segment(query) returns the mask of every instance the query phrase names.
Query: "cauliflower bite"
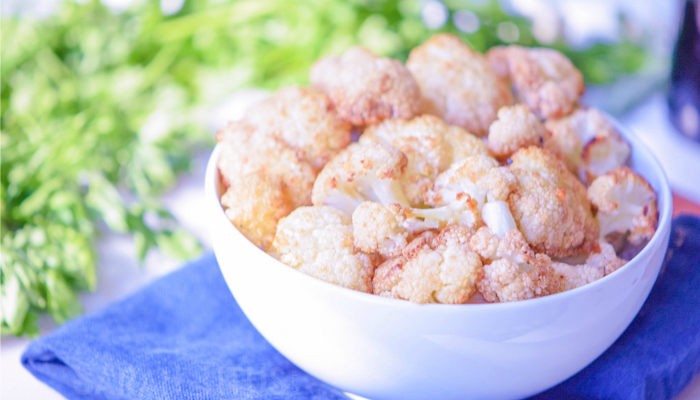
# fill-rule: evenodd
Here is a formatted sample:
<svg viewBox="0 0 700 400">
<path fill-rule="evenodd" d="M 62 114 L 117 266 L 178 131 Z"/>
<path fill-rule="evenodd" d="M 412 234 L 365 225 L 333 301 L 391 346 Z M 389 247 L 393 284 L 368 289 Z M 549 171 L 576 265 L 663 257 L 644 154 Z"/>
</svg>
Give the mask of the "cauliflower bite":
<svg viewBox="0 0 700 400">
<path fill-rule="evenodd" d="M 297 270 L 321 280 L 351 289 L 372 294 L 372 277 L 379 260 L 377 256 L 360 252 L 353 246 L 352 224 L 350 215 L 329 206 L 309 206 L 298 208 L 279 222 L 273 244 L 280 257 L 280 261 Z"/>
<path fill-rule="evenodd" d="M 586 264 L 578 265 L 571 265 L 566 263 L 556 262 L 552 262 L 551 266 L 552 272 L 552 278 L 548 289 L 552 294 L 566 291 L 574 289 L 596 281 L 604 276 L 604 270 Z"/>
<path fill-rule="evenodd" d="M 255 245 L 264 249 L 269 250 L 275 235 L 278 220 L 294 210 L 295 204 L 287 195 L 278 181 L 271 180 L 263 174 L 252 174 L 232 184 L 221 198 L 221 203 L 225 210 L 225 214 L 241 233 Z"/>
<path fill-rule="evenodd" d="M 656 194 L 645 179 L 626 167 L 619 167 L 595 179 L 588 189 L 588 198 L 597 211 L 597 218 L 600 224 L 600 233 L 603 238 L 612 233 L 629 233 L 628 239 L 630 243 L 637 245 L 651 238 L 656 230 L 658 219 L 657 201 Z"/>
<path fill-rule="evenodd" d="M 480 224 L 480 218 L 475 201 L 465 194 L 461 194 L 456 200 L 442 207 L 427 209 L 419 209 L 402 206 L 398 204 L 388 204 L 384 206 L 374 202 L 365 202 L 356 208 L 353 214 L 353 223 L 355 242 L 355 246 L 363 251 L 371 253 L 375 252 L 385 257 L 394 257 L 400 254 L 410 238 L 424 231 L 442 229 L 448 226 L 460 225 L 474 233 Z"/>
<path fill-rule="evenodd" d="M 550 266 L 551 262 L 550 258 L 544 254 L 536 253 L 529 247 L 522 234 L 516 229 L 510 229 L 499 242 L 495 255 L 496 259 L 485 265 L 483 279 L 477 283 L 477 288 L 487 302 L 505 302 L 522 300 L 549 295 L 548 288 L 552 274 Z M 487 246 L 478 245 L 479 250 L 483 251 L 492 247 L 493 236 L 481 233 L 479 241 L 486 239 Z"/>
<path fill-rule="evenodd" d="M 538 119 L 530 110 L 527 106 L 518 103 L 518 105 L 502 107 L 498 112 L 498 119 L 491 124 L 489 128 L 488 141 L 488 147 L 495 156 L 500 159 L 505 159 L 520 148 L 528 147 L 533 145 L 538 146 L 542 146 L 545 142 L 549 140 L 549 133 Z"/>
<path fill-rule="evenodd" d="M 514 94 L 518 102 L 524 103 L 537 115 L 541 118 L 560 118 L 572 112 L 584 91 L 583 78 L 580 72 L 567 57 L 555 50 L 546 48 L 527 48 L 516 45 L 492 47 L 485 56 L 498 74 L 511 82 Z"/>
<path fill-rule="evenodd" d="M 373 293 L 386 297 L 407 300 L 418 303 L 464 304 L 475 291 L 477 282 L 481 279 L 483 272 L 482 263 L 479 255 L 469 249 L 468 242 L 472 231 L 462 226 L 456 225 L 445 228 L 438 235 L 433 231 L 425 231 L 404 248 L 402 255 L 386 261 L 377 268 L 373 280 Z"/>
<path fill-rule="evenodd" d="M 552 140 L 546 141 L 545 147 L 564 160 L 571 171 L 577 174 L 582 181 L 589 183 L 593 181 L 596 177 L 606 173 L 617 167 L 622 166 L 628 159 L 630 152 L 630 147 L 601 112 L 593 108 L 578 109 L 570 115 L 564 118 L 546 121 L 545 125 L 552 135 Z"/>
<path fill-rule="evenodd" d="M 364 201 L 353 211 L 352 218 L 354 245 L 360 250 L 367 253 L 377 253 L 388 258 L 398 256 L 408 243 L 408 237 L 409 233 L 403 225 L 406 219 L 404 208 L 397 204 L 389 204 L 385 206 L 379 203 L 368 201 Z"/>
<path fill-rule="evenodd" d="M 268 251 L 275 234 L 277 221 L 299 206 L 310 204 L 315 175 L 314 170 L 310 165 L 298 159 L 294 151 L 280 143 L 255 134 L 256 129 L 244 122 L 233 122 L 218 134 L 221 150 L 218 165 L 220 176 L 227 189 L 221 201 L 227 216 L 231 221 L 252 243 Z"/>
<path fill-rule="evenodd" d="M 450 124 L 459 126 L 478 136 L 486 136 L 489 126 L 496 118 L 497 110 L 501 107 L 512 103 L 512 97 L 506 85 L 496 73 L 483 55 L 473 50 L 456 36 L 449 34 L 438 34 L 412 50 L 406 64 L 418 83 L 423 96 L 423 111 L 440 117 Z"/>
<path fill-rule="evenodd" d="M 339 151 L 344 148 L 350 143 L 351 125 L 339 119 L 329 97 L 322 93 L 312 89 L 297 87 L 291 87 L 279 90 L 271 97 L 252 106 L 246 112 L 245 120 L 251 125 L 256 127 L 255 135 L 262 135 L 272 140 L 278 140 L 295 150 L 299 157 L 310 164 L 318 171 Z"/>
<path fill-rule="evenodd" d="M 319 174 L 313 186 L 312 201 L 313 205 L 329 205 L 352 215 L 356 207 L 366 200 L 372 200 L 383 204 L 396 203 L 406 206 L 410 205 L 401 188 L 400 180 L 407 163 L 407 158 L 403 153 L 393 146 L 378 142 L 353 143 L 333 158 L 323 169 Z"/>
<path fill-rule="evenodd" d="M 396 119 L 388 120 L 379 125 L 368 127 L 360 139 L 360 143 L 373 142 L 381 142 L 393 145 L 406 154 L 408 162 L 405 172 L 401 180 L 403 189 L 407 196 L 411 206 L 416 207 L 422 205 L 424 193 L 432 186 L 433 181 L 439 173 L 445 170 L 456 160 L 476 154 L 487 154 L 488 150 L 481 140 L 457 127 L 451 127 L 438 118 L 430 115 L 425 115 L 409 121 Z"/>
<path fill-rule="evenodd" d="M 445 171 L 438 175 L 432 188 L 424 194 L 425 203 L 433 206 L 445 204 L 454 201 L 459 193 L 466 193 L 477 202 L 480 211 L 486 201 L 505 201 L 509 193 L 516 185 L 515 177 L 508 168 L 500 166 L 496 160 L 484 154 L 477 154 L 454 163 Z"/>
<path fill-rule="evenodd" d="M 623 266 L 626 262 L 618 257 L 613 246 L 604 240 L 599 240 L 597 249 L 589 255 L 585 263 L 581 265 L 572 265 L 560 262 L 553 262 L 551 265 L 553 272 L 549 289 L 551 293 L 557 293 L 573 289 L 595 281 L 613 272 Z"/>
<path fill-rule="evenodd" d="M 415 233 L 431 229 L 441 229 L 447 226 L 456 225 L 464 226 L 469 229 L 474 233 L 480 224 L 481 220 L 477 202 L 466 194 L 460 193 L 455 200 L 444 206 L 435 208 L 420 209 L 416 208 L 404 208 L 406 219 L 403 224 L 409 232 Z"/>
<path fill-rule="evenodd" d="M 421 103 L 420 89 L 408 69 L 399 61 L 378 56 L 363 47 L 352 47 L 340 57 L 332 56 L 323 58 L 315 63 L 311 70 L 310 78 L 313 85 L 319 88 L 328 95 L 336 106 L 340 118 L 354 125 L 362 126 L 376 124 L 388 118 L 410 119 L 419 114 Z"/>
<path fill-rule="evenodd" d="M 471 250 L 478 254 L 485 260 L 493 260 L 497 258 L 497 252 L 500 239 L 488 226 L 483 226 L 476 231 L 476 232 L 470 239 L 469 245 Z"/>
<path fill-rule="evenodd" d="M 508 196 L 507 202 L 519 229 L 535 251 L 547 254 L 552 257 L 563 257 L 574 256 L 589 253 L 599 234 L 598 224 L 592 213 L 586 194 L 586 188 L 566 167 L 563 162 L 547 151 L 535 146 L 517 151 L 511 158 L 510 169 L 517 179 L 517 186 Z"/>
</svg>

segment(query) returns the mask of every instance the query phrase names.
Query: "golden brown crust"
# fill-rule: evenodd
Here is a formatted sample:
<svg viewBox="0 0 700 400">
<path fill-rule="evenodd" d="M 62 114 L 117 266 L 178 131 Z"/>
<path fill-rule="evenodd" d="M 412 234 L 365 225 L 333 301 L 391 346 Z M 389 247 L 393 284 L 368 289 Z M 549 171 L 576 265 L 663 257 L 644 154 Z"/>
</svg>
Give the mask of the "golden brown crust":
<svg viewBox="0 0 700 400">
<path fill-rule="evenodd" d="M 410 119 L 419 113 L 421 100 L 419 87 L 406 67 L 399 61 L 378 56 L 363 47 L 353 47 L 340 57 L 330 56 L 317 61 L 311 69 L 311 83 L 328 94 L 336 106 L 340 118 L 355 125 L 364 126 L 378 123 L 389 118 Z"/>
<path fill-rule="evenodd" d="M 509 194 L 507 202 L 518 227 L 534 250 L 555 257 L 563 257 L 587 254 L 598 238 L 599 230 L 598 224 L 593 215 L 586 196 L 586 189 L 582 184 L 566 167 L 563 162 L 547 151 L 536 147 L 518 150 L 511 158 L 512 162 L 509 167 L 518 180 L 518 186 Z"/>
<path fill-rule="evenodd" d="M 227 216 L 242 233 L 257 246 L 269 251 L 276 229 L 277 221 L 299 206 L 311 204 L 311 192 L 316 174 L 311 166 L 298 158 L 296 152 L 278 141 L 256 134 L 256 128 L 243 121 L 230 124 L 218 134 L 221 150 L 217 165 L 223 182 L 228 188 L 221 201 Z"/>
<path fill-rule="evenodd" d="M 634 244 L 641 244 L 645 240 L 649 240 L 655 232 L 658 224 L 658 208 L 656 194 L 646 180 L 627 167 L 619 167 L 595 179 L 589 188 L 587 194 L 588 198 L 597 211 L 597 218 L 600 223 L 603 236 L 615 233 L 629 234 L 628 240 Z"/>
<path fill-rule="evenodd" d="M 487 302 L 505 302 L 523 300 L 548 295 L 552 271 L 550 267 L 551 261 L 549 257 L 543 254 L 534 252 L 527 243 L 521 232 L 516 229 L 510 229 L 500 241 L 496 253 L 496 259 L 489 264 L 485 265 L 483 279 L 477 283 L 477 288 Z"/>
<path fill-rule="evenodd" d="M 578 103 L 580 96 L 584 93 L 583 77 L 567 57 L 555 50 L 544 48 L 527 48 L 516 45 L 492 47 L 485 55 L 493 67 L 501 76 L 510 80 L 517 99 L 526 105 L 541 118 L 560 118 L 572 112 Z"/>
<path fill-rule="evenodd" d="M 397 119 L 388 120 L 378 125 L 368 127 L 360 138 L 360 143 L 375 142 L 381 142 L 393 145 L 406 155 L 408 163 L 401 182 L 404 191 L 412 207 L 421 206 L 424 194 L 430 189 L 437 175 L 445 170 L 453 163 L 463 158 L 476 154 L 487 154 L 488 150 L 480 139 L 457 127 L 448 125 L 440 119 L 432 115 L 424 115 L 408 121 Z"/>
<path fill-rule="evenodd" d="M 569 169 L 581 179 L 584 183 L 589 184 L 597 177 L 606 173 L 617 167 L 622 166 L 628 159 L 630 152 L 630 147 L 603 114 L 595 108 L 580 108 L 564 118 L 547 120 L 545 124 L 552 134 L 552 140 L 546 141 L 546 148 L 565 161 Z"/>
<path fill-rule="evenodd" d="M 321 280 L 351 289 L 372 294 L 372 280 L 375 268 L 379 263 L 379 256 L 361 252 L 353 246 L 352 224 L 350 215 L 331 207 L 323 206 L 299 207 L 279 222 L 273 244 L 280 256 L 280 261 L 295 269 Z"/>
<path fill-rule="evenodd" d="M 417 81 L 423 96 L 423 111 L 443 118 L 449 124 L 459 126 L 478 136 L 486 136 L 489 126 L 496 118 L 497 110 L 501 107 L 512 103 L 512 97 L 506 85 L 498 76 L 482 54 L 476 52 L 454 35 L 448 34 L 438 34 L 411 51 L 406 65 Z"/>
<path fill-rule="evenodd" d="M 290 87 L 278 90 L 271 97 L 252 106 L 246 111 L 245 121 L 256 128 L 254 134 L 264 136 L 272 140 L 277 140 L 285 144 L 296 152 L 300 159 L 310 164 L 318 171 L 339 151 L 347 146 L 350 142 L 351 125 L 340 120 L 330 99 L 325 94 L 310 88 Z"/>
<path fill-rule="evenodd" d="M 530 110 L 527 106 L 520 104 L 503 107 L 498 111 L 498 119 L 489 126 L 488 147 L 495 156 L 501 160 L 507 159 L 510 155 L 519 149 L 531 146 L 538 146 L 542 147 L 546 141 L 549 141 L 550 134 L 534 114 Z"/>
<path fill-rule="evenodd" d="M 473 231 L 469 228 L 461 226 L 452 226 L 444 229 L 437 235 L 434 231 L 427 231 L 418 236 L 404 248 L 402 255 L 386 261 L 376 269 L 373 281 L 373 292 L 381 296 L 408 300 L 418 303 L 436 302 L 450 304 L 464 304 L 476 290 L 476 285 L 483 275 L 482 264 L 479 255 L 469 250 L 468 243 Z"/>
</svg>

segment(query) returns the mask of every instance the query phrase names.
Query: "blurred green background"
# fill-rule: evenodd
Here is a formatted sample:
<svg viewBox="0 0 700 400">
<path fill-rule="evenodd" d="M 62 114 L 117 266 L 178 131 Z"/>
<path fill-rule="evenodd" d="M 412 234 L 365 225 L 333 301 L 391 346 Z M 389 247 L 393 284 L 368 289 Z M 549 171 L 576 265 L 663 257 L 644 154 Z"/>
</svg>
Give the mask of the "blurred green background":
<svg viewBox="0 0 700 400">
<path fill-rule="evenodd" d="M 170 213 L 162 207 L 157 197 L 174 184 L 179 173 L 188 170 L 193 152 L 213 146 L 213 136 L 207 127 L 208 114 L 229 94 L 241 88 L 258 87 L 272 89 L 295 84 L 307 84 L 310 65 L 324 54 L 341 52 L 353 44 L 361 44 L 380 54 L 405 60 L 410 50 L 437 32 L 455 32 L 479 52 L 500 44 L 544 45 L 533 34 L 531 20 L 506 13 L 498 1 L 430 1 L 433 13 L 427 13 L 425 0 L 307 0 L 303 1 L 263 0 L 220 1 L 210 0 L 186 0 L 183 6 L 164 12 L 159 1 L 142 0 L 120 11 L 96 1 L 62 1 L 50 15 L 39 18 L 2 13 L 1 113 L 2 151 L 1 172 L 2 334 L 37 335 L 37 315 L 46 311 L 59 324 L 82 313 L 77 292 L 94 290 L 97 281 L 95 239 L 104 228 L 131 235 L 141 260 L 153 246 L 180 260 L 196 256 L 202 248 L 192 236 L 180 228 Z M 622 35 L 618 41 L 571 48 L 558 36 L 548 38 L 546 45 L 564 52 L 581 69 L 588 84 L 609 85 L 639 73 L 659 59 L 651 57 L 642 40 Z"/>
</svg>

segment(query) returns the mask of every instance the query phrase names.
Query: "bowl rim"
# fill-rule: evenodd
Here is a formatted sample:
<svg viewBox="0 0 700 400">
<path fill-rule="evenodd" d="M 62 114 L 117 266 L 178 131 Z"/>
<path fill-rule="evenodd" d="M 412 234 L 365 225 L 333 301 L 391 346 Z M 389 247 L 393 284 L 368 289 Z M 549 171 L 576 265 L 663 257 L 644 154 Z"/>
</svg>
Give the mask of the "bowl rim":
<svg viewBox="0 0 700 400">
<path fill-rule="evenodd" d="M 384 297 L 354 290 L 333 284 L 308 275 L 292 268 L 271 256 L 248 240 L 227 218 L 220 201 L 217 182 L 219 178 L 217 162 L 219 157 L 221 146 L 217 143 L 212 152 L 207 164 L 205 176 L 205 195 L 207 207 L 216 204 L 216 212 L 211 214 L 214 218 L 225 219 L 227 228 L 233 230 L 233 235 L 238 234 L 252 251 L 258 251 L 261 256 L 268 257 L 275 269 L 282 273 L 295 273 L 296 279 L 306 280 L 310 285 L 317 285 L 338 295 L 356 299 L 365 302 L 377 303 L 394 308 L 413 309 L 420 308 L 438 311 L 512 309 L 527 307 L 532 307 L 565 300 L 595 289 L 600 286 L 604 285 L 621 272 L 637 266 L 649 258 L 650 254 L 664 239 L 664 232 L 670 227 L 672 215 L 673 201 L 668 179 L 658 160 L 645 144 L 641 142 L 634 132 L 609 115 L 603 112 L 606 117 L 631 146 L 642 153 L 644 159 L 649 161 L 653 172 L 659 180 L 660 187 L 656 189 L 659 206 L 659 219 L 656 231 L 650 240 L 638 254 L 621 268 L 602 278 L 580 287 L 563 292 L 541 297 L 511 302 L 452 304 L 433 303 L 419 304 L 404 300 Z"/>
</svg>

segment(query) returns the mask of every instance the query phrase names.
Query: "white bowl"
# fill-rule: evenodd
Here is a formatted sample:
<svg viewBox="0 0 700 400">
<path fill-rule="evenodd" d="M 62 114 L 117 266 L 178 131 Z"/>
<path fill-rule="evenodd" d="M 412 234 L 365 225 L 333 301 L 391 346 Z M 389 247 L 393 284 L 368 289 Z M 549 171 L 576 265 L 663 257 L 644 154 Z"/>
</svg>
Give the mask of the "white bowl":
<svg viewBox="0 0 700 400">
<path fill-rule="evenodd" d="M 282 354 L 306 372 L 345 391 L 372 399 L 514 399 L 526 397 L 550 388 L 577 373 L 603 353 L 624 331 L 641 308 L 657 277 L 667 249 L 672 215 L 672 198 L 666 177 L 658 162 L 630 131 L 616 123 L 617 128 L 632 146 L 631 162 L 633 169 L 645 177 L 658 194 L 660 216 L 658 230 L 646 247 L 632 260 L 616 272 L 581 288 L 541 298 L 511 303 L 458 305 L 429 304 L 423 305 L 361 293 L 323 282 L 292 269 L 266 254 L 246 239 L 227 219 L 219 200 L 219 185 L 216 165 L 220 148 L 214 148 L 206 173 L 206 205 L 211 211 L 211 232 L 215 253 L 228 286 L 245 314 L 264 337 Z"/>
</svg>

